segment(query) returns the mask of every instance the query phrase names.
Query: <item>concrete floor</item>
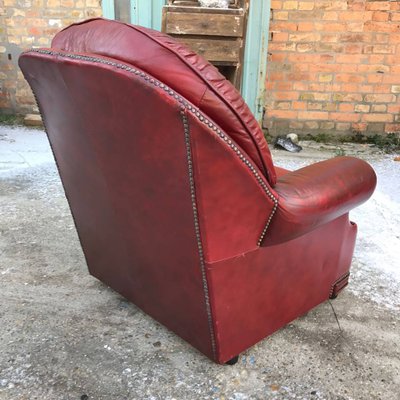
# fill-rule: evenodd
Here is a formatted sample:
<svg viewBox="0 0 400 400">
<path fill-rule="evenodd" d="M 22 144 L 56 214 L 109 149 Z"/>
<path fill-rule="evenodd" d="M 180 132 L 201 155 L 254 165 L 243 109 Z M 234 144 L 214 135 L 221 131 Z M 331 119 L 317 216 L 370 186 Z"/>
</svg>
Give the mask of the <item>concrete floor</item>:
<svg viewBox="0 0 400 400">
<path fill-rule="evenodd" d="M 335 301 L 323 304 L 242 354 L 238 364 L 232 367 L 214 364 L 120 296 L 89 275 L 54 163 L 45 136 L 42 131 L 19 128 L 0 127 L 0 400 L 64 399 L 99 400 L 146 399 L 150 400 L 195 399 L 366 399 L 399 400 L 400 393 L 400 162 L 394 162 L 394 155 L 383 155 L 369 146 L 351 145 L 342 147 L 345 153 L 357 155 L 370 161 L 378 173 L 379 185 L 372 199 L 352 213 L 352 218 L 358 223 L 359 232 L 350 285 Z M 297 155 L 275 150 L 274 159 L 277 164 L 292 169 L 332 156 L 339 151 L 334 147 L 305 142 L 305 150 Z"/>
</svg>

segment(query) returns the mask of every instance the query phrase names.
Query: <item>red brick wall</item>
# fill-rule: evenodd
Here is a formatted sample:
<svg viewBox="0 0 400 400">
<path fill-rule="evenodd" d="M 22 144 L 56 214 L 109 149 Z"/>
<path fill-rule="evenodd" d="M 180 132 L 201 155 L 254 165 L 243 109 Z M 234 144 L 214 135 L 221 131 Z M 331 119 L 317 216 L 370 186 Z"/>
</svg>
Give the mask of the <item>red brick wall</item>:
<svg viewBox="0 0 400 400">
<path fill-rule="evenodd" d="M 29 113 L 36 110 L 36 105 L 32 94 L 18 67 L 18 56 L 23 50 L 33 47 L 48 47 L 53 36 L 64 27 L 76 21 L 101 15 L 101 0 L 0 0 L 0 113 Z"/>
<path fill-rule="evenodd" d="M 290 132 L 305 133 L 342 133 L 347 134 L 357 131 L 368 134 L 400 131 L 400 1 L 338 0 L 271 0 L 272 13 L 270 30 L 269 57 L 267 80 L 266 110 L 264 123 L 272 135 Z"/>
</svg>

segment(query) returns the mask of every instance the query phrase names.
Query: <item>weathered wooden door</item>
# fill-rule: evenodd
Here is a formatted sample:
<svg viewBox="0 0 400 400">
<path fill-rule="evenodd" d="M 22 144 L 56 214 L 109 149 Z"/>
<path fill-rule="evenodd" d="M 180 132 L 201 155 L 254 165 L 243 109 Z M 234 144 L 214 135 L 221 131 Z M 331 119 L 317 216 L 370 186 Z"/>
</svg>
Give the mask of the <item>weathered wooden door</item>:
<svg viewBox="0 0 400 400">
<path fill-rule="evenodd" d="M 265 80 L 267 57 L 268 36 L 270 12 L 270 0 L 251 0 L 249 14 L 244 62 L 243 79 L 241 92 L 245 100 L 259 122 L 261 123 L 263 114 L 265 90 Z M 103 0 L 103 13 L 106 18 L 120 20 L 159 30 L 161 29 L 162 6 L 166 3 L 167 0 Z"/>
</svg>

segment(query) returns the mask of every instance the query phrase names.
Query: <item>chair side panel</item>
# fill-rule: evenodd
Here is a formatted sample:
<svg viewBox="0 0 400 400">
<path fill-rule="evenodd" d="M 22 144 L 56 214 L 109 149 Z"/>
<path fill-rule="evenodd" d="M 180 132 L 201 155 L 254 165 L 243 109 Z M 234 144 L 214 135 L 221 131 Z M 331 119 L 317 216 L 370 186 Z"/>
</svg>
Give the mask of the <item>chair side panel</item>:
<svg viewBox="0 0 400 400">
<path fill-rule="evenodd" d="M 211 304 L 216 330 L 215 334 L 219 353 L 217 358 L 220 363 L 225 362 L 328 299 L 332 293 L 332 286 L 349 271 L 357 232 L 356 225 L 349 223 L 347 214 L 322 226 L 298 238 L 276 246 L 262 247 L 239 258 L 234 258 L 217 263 L 207 263 Z"/>
<path fill-rule="evenodd" d="M 49 54 L 27 53 L 20 58 L 20 65 L 38 100 L 51 144 L 89 268 L 92 274 L 132 301 L 146 312 L 182 337 L 213 359 L 213 348 L 205 297 L 195 230 L 182 117 L 178 101 L 146 75 L 135 74 L 120 68 L 78 58 L 67 58 Z"/>
</svg>

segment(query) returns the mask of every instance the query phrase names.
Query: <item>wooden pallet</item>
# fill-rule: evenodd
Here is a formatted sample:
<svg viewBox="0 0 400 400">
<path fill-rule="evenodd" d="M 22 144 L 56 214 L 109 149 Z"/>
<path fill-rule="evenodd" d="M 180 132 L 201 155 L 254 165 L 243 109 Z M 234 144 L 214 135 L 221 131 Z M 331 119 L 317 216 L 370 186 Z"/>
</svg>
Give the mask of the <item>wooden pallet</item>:
<svg viewBox="0 0 400 400">
<path fill-rule="evenodd" d="M 180 40 L 217 67 L 224 76 L 233 83 L 236 88 L 240 90 L 241 85 L 247 21 L 249 0 L 232 0 L 229 9 L 212 8 L 200 7 L 197 1 L 179 0 L 170 0 L 168 5 L 163 7 L 162 31 Z"/>
</svg>

